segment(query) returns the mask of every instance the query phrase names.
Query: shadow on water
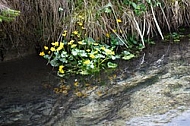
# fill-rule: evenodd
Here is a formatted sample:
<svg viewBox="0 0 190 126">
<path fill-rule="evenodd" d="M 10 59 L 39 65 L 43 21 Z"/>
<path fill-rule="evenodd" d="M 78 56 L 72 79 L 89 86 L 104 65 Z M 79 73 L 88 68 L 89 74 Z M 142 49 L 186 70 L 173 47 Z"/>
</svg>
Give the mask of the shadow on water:
<svg viewBox="0 0 190 126">
<path fill-rule="evenodd" d="M 26 57 L 23 57 L 17 60 L 4 62 L 0 63 L 0 119 L 0 125 L 34 125 L 46 118 L 48 117 L 48 112 L 51 108 L 50 104 L 53 104 L 55 100 L 54 99 L 55 95 L 54 97 L 52 90 L 53 83 L 57 81 L 54 78 L 54 82 L 50 79 L 51 69 L 51 67 L 47 66 L 46 65 L 46 61 L 42 59 L 42 58 L 35 55 L 30 55 Z"/>
</svg>

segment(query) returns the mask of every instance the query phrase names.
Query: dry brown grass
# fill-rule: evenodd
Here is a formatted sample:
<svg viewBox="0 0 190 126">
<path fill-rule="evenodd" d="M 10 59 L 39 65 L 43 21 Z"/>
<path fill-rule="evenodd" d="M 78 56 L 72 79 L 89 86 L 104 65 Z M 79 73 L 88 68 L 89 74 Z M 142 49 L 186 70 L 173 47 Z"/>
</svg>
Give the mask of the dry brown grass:
<svg viewBox="0 0 190 126">
<path fill-rule="evenodd" d="M 92 37 L 97 40 L 104 41 L 105 43 L 105 35 L 108 33 L 114 33 L 111 31 L 116 30 L 115 34 L 121 41 L 126 43 L 127 47 L 127 35 L 135 35 L 137 39 L 141 40 L 142 44 L 144 44 L 143 38 L 148 37 L 152 37 L 156 35 L 163 37 L 162 32 L 165 31 L 175 30 L 182 26 L 190 26 L 190 0 L 180 0 L 176 1 L 168 0 L 160 0 L 161 4 L 156 7 L 148 5 L 145 0 L 141 1 L 147 6 L 147 10 L 140 15 L 141 16 L 136 16 L 134 12 L 132 7 L 124 5 L 123 0 L 116 1 L 116 0 L 75 0 L 55 0 L 57 1 L 49 0 L 13 0 L 5 1 L 11 8 L 16 9 L 21 11 L 21 15 L 17 19 L 16 21 L 8 24 L 1 24 L 1 26 L 8 35 L 13 45 L 16 46 L 22 42 L 23 45 L 32 45 L 31 42 L 34 43 L 39 42 L 43 44 L 47 44 L 48 42 L 60 40 L 61 39 L 60 34 L 61 36 L 63 30 L 68 30 L 70 34 L 77 26 L 77 16 L 82 14 L 85 18 L 84 26 L 86 29 L 86 35 Z M 109 13 L 105 13 L 106 7 L 112 11 Z M 123 21 L 121 23 L 117 23 L 116 19 L 120 19 Z M 59 11 L 59 7 L 63 8 L 63 11 Z"/>
</svg>

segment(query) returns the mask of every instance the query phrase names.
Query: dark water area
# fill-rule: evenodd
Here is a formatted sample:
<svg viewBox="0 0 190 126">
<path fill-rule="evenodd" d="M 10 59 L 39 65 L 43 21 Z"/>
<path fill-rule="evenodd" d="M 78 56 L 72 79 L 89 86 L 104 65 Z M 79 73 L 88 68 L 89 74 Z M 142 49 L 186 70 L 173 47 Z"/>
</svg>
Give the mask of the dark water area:
<svg viewBox="0 0 190 126">
<path fill-rule="evenodd" d="M 36 55 L 28 55 L 30 56 L 20 58 L 20 59 L 0 63 L 0 125 L 8 126 L 9 125 L 13 126 L 13 125 L 17 126 L 22 125 L 22 126 L 27 125 L 34 125 L 38 124 L 39 121 L 43 121 L 43 118 L 47 117 L 48 114 L 44 115 L 45 111 L 50 111 L 50 106 L 47 105 L 49 104 L 53 104 L 53 96 L 52 88 L 51 86 L 53 82 L 51 82 L 50 78 L 51 70 L 52 68 L 46 65 L 46 61 L 40 57 Z"/>
<path fill-rule="evenodd" d="M 118 61 L 119 64 L 117 69 L 112 74 L 117 75 L 112 81 L 104 81 L 107 83 L 102 86 L 94 87 L 92 91 L 86 91 L 89 95 L 85 98 L 78 98 L 73 93 L 66 96 L 62 94 L 55 94 L 53 91 L 54 87 L 59 86 L 60 80 L 52 70 L 50 66 L 46 65 L 47 61 L 36 55 L 31 55 L 15 60 L 0 63 L 0 126 L 84 126 L 137 126 L 135 125 L 144 126 L 188 126 L 190 123 L 190 96 L 190 72 L 190 39 L 187 37 L 183 37 L 179 43 L 171 42 L 157 41 L 155 45 L 151 45 L 145 48 L 138 57 L 130 61 Z M 100 76 L 104 80 L 110 74 L 101 72 Z M 102 92 L 102 95 L 97 95 L 96 92 Z M 70 81 L 74 81 L 73 77 Z M 93 80 L 87 79 L 91 82 Z"/>
</svg>

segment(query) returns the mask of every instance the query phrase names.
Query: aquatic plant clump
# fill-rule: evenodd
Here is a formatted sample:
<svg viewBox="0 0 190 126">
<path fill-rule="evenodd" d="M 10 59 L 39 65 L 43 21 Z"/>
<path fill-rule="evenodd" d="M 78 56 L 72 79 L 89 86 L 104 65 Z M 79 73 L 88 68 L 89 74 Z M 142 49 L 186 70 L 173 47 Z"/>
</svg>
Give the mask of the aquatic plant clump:
<svg viewBox="0 0 190 126">
<path fill-rule="evenodd" d="M 136 56 L 127 51 L 124 51 L 120 54 L 116 54 L 115 51 L 115 47 L 112 47 L 106 44 L 102 44 L 95 41 L 91 38 L 87 38 L 79 41 L 71 39 L 70 41 L 56 42 L 51 43 L 51 47 L 44 46 L 44 51 L 40 52 L 40 54 L 39 55 L 44 57 L 44 58 L 48 60 L 48 64 L 49 63 L 54 67 L 58 67 L 58 73 L 57 71 L 58 76 L 63 77 L 68 75 L 79 74 L 84 75 L 93 74 L 97 72 L 100 72 L 100 70 L 108 68 L 116 68 L 117 64 L 110 61 L 112 61 L 121 58 L 127 60 L 131 59 L 132 58 Z"/>
<path fill-rule="evenodd" d="M 58 67 L 58 73 L 57 71 L 58 76 L 63 77 L 67 75 L 78 74 L 85 75 L 92 74 L 98 72 L 103 69 L 110 68 L 116 68 L 118 64 L 116 64 L 111 61 L 121 58 L 128 60 L 134 57 L 135 56 L 127 51 L 123 51 L 123 52 L 119 54 L 116 54 L 116 48 L 119 44 L 114 42 L 110 45 L 96 41 L 92 38 L 91 37 L 87 37 L 86 34 L 85 28 L 83 25 L 84 20 L 83 16 L 79 15 L 77 25 L 78 23 L 78 28 L 72 32 L 71 36 L 67 40 L 67 30 L 64 30 L 62 34 L 62 41 L 56 42 L 51 43 L 51 47 L 45 46 L 44 47 L 44 51 L 40 52 L 40 54 L 39 55 L 44 57 L 53 67 Z"/>
<path fill-rule="evenodd" d="M 53 42 L 51 47 L 44 46 L 44 51 L 39 54 L 48 60 L 52 67 L 58 67 L 58 72 L 57 72 L 60 77 L 62 77 L 66 75 L 78 74 L 85 75 L 91 74 L 97 72 L 106 67 L 111 68 L 115 68 L 117 65 L 113 63 L 107 61 L 111 60 L 109 59 L 114 60 L 116 59 L 120 56 L 116 55 L 115 56 L 114 48 L 111 47 L 105 44 L 100 44 L 96 42 L 91 38 L 87 38 L 87 39 L 79 41 L 74 40 L 59 42 Z M 107 63 L 107 66 L 104 64 Z"/>
</svg>

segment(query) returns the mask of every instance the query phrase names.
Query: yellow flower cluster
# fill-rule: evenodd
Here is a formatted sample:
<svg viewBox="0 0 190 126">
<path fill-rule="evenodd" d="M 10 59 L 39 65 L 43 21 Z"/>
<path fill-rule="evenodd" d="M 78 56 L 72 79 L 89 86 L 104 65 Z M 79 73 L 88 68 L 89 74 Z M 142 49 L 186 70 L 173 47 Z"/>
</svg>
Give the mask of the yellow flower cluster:
<svg viewBox="0 0 190 126">
<path fill-rule="evenodd" d="M 60 44 L 58 48 L 56 49 L 59 51 L 63 49 L 64 47 L 64 43 L 62 42 L 60 42 Z"/>
<path fill-rule="evenodd" d="M 84 20 L 85 19 L 84 16 L 80 15 L 79 14 L 78 18 Z"/>
<path fill-rule="evenodd" d="M 50 50 L 50 51 L 48 51 L 48 54 L 50 54 L 51 52 L 58 51 L 62 50 L 64 48 L 64 43 L 63 42 L 53 42 L 51 43 L 52 47 L 50 47 L 50 49 L 49 48 L 48 46 L 44 46 L 44 49 L 45 51 Z M 44 51 L 40 52 L 40 54 L 39 54 L 40 56 L 44 56 L 45 55 L 45 52 Z M 50 51 L 52 51 L 50 52 Z"/>
<path fill-rule="evenodd" d="M 56 47 L 59 46 L 59 42 L 55 42 L 51 43 L 52 45 Z"/>
<path fill-rule="evenodd" d="M 82 26 L 84 24 L 81 22 L 77 22 L 79 26 Z"/>
</svg>

